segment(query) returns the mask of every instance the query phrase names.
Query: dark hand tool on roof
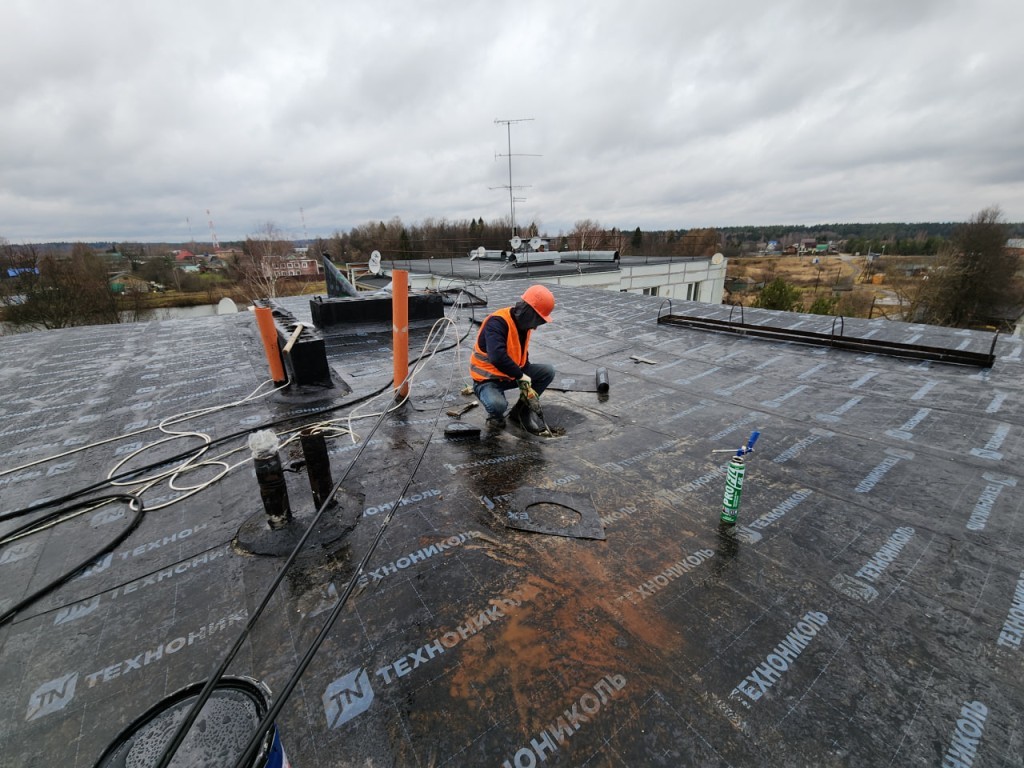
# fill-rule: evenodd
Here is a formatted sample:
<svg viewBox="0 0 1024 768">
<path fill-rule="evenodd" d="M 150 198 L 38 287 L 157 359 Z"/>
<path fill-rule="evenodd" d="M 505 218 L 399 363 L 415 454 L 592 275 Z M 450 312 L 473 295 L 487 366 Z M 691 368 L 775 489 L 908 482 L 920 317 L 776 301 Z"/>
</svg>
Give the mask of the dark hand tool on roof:
<svg viewBox="0 0 1024 768">
<path fill-rule="evenodd" d="M 475 407 L 479 404 L 477 400 L 451 409 L 445 412 L 450 417 L 458 419 L 468 411 Z"/>
</svg>

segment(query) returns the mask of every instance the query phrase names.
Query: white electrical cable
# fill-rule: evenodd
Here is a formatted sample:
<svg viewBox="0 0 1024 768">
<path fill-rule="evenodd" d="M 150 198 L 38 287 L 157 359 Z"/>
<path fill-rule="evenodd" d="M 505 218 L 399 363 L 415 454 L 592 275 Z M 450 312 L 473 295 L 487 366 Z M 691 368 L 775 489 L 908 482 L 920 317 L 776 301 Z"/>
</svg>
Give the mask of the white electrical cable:
<svg viewBox="0 0 1024 768">
<path fill-rule="evenodd" d="M 268 396 L 284 386 L 277 387 L 261 395 L 256 394 L 268 384 L 273 384 L 272 380 L 266 380 L 248 395 L 240 400 L 208 408 L 185 412 L 168 417 L 156 425 L 91 443 L 57 454 L 53 455 L 6 470 L 0 471 L 0 477 L 81 452 L 159 429 L 169 424 L 175 424 L 196 416 L 219 410 L 240 406 L 260 397 Z"/>
<path fill-rule="evenodd" d="M 411 387 L 420 371 L 436 354 L 440 346 L 446 338 L 447 331 L 436 340 L 430 354 L 426 356 L 426 351 L 439 327 L 456 327 L 454 321 L 446 317 L 437 320 L 432 326 L 424 342 L 420 356 L 403 381 L 396 384 L 393 389 L 411 391 Z M 395 410 L 403 405 L 408 398 L 408 394 L 398 400 L 393 400 L 390 406 L 381 411 L 358 416 L 359 419 L 368 418 L 375 418 Z M 347 430 L 351 436 L 353 443 L 359 442 L 357 436 L 352 427 L 352 423 L 357 417 L 358 407 L 349 413 L 346 419 Z M 393 390 L 387 390 L 367 401 L 366 406 L 382 398 L 393 398 Z M 456 346 L 460 341 L 456 333 Z"/>
<path fill-rule="evenodd" d="M 0 476 L 16 472 L 84 451 L 157 430 L 167 436 L 145 445 L 120 459 L 106 475 L 111 485 L 131 488 L 134 495 L 140 496 L 165 480 L 169 488 L 182 494 L 160 504 L 146 507 L 148 512 L 164 509 L 209 487 L 235 469 L 249 463 L 251 455 L 232 465 L 222 459 L 243 449 L 238 447 L 201 461 L 213 440 L 208 434 L 197 431 L 176 431 L 168 428 L 186 421 L 242 405 L 271 394 L 288 385 L 281 385 L 261 394 L 262 389 L 273 382 L 267 379 L 242 399 L 227 403 L 183 412 L 164 418 L 156 425 L 85 445 L 0 472 Z M 193 437 L 202 442 L 195 452 L 173 467 L 152 476 L 124 481 L 113 480 L 123 466 L 145 452 L 173 440 Z M 459 300 L 465 291 L 464 287 L 456 300 L 455 317 L 442 317 L 432 325 L 424 342 L 420 355 L 399 387 L 410 391 L 417 377 L 434 358 L 445 340 L 449 330 L 454 331 L 456 352 L 452 372 L 461 367 L 462 349 L 458 330 Z M 408 394 L 381 411 L 357 415 L 358 407 L 342 419 L 321 421 L 296 428 L 283 440 L 282 447 L 295 441 L 302 431 L 311 427 L 331 432 L 334 437 L 349 435 L 355 444 L 361 439 L 353 429 L 353 422 L 369 418 L 378 418 L 401 407 L 408 399 Z M 213 477 L 194 485 L 183 485 L 176 482 L 182 476 L 210 466 L 220 467 Z M 368 404 L 386 396 L 393 396 L 390 389 L 369 400 Z M 487 280 L 492 283 L 508 265 L 507 263 Z M 437 336 L 440 327 L 446 328 L 444 332 Z M 73 516 L 89 510 L 80 510 Z M 339 426 L 342 420 L 346 427 Z"/>
<path fill-rule="evenodd" d="M 202 461 L 198 461 L 206 452 L 211 441 L 210 435 L 194 431 L 179 432 L 167 429 L 167 425 L 184 421 L 181 414 L 161 421 L 159 428 L 169 436 L 153 442 L 138 449 L 120 460 L 108 474 L 108 479 L 114 477 L 123 466 L 138 455 L 168 441 L 185 437 L 197 437 L 205 443 L 179 464 L 161 473 L 146 478 L 121 481 L 110 480 L 111 484 L 129 487 L 134 495 L 141 496 L 166 479 L 169 489 L 185 493 L 159 504 L 145 506 L 148 512 L 158 511 L 187 498 L 207 488 L 224 477 L 233 470 L 250 462 L 251 455 L 233 465 L 221 460 L 242 448 L 236 448 Z M 435 322 L 424 342 L 421 354 L 404 382 L 411 386 L 419 372 L 431 361 L 446 338 L 448 328 L 456 327 L 454 322 L 448 318 L 443 318 Z M 354 442 L 359 442 L 351 424 L 357 418 L 349 413 L 347 429 L 336 426 L 337 420 L 328 420 L 300 426 L 282 434 L 287 435 L 279 447 L 284 447 L 298 439 L 302 431 L 309 428 L 329 429 L 338 436 L 347 434 L 352 436 Z M 176 481 L 183 475 L 209 466 L 216 466 L 220 468 L 213 477 L 195 485 L 183 485 Z M 401 406 L 404 399 L 381 412 L 359 415 L 358 419 L 377 418 Z M 217 410 L 212 408 L 189 412 L 189 418 Z M 446 327 L 446 332 L 437 337 L 438 327 Z M 459 347 L 459 339 L 456 333 L 456 346 Z"/>
</svg>

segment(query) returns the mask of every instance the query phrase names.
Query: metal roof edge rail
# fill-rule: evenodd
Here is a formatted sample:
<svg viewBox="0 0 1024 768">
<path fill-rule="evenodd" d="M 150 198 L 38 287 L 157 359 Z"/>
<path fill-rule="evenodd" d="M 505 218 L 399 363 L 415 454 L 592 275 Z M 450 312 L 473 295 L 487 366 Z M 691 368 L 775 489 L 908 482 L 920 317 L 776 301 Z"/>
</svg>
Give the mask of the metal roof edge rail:
<svg viewBox="0 0 1024 768">
<path fill-rule="evenodd" d="M 995 338 L 988 353 L 906 343 L 881 339 L 851 337 L 843 335 L 845 324 L 840 317 L 840 335 L 835 334 L 835 319 L 830 333 L 783 328 L 731 320 L 734 309 L 730 308 L 730 319 L 724 320 L 703 317 L 671 314 L 671 306 L 669 313 L 662 316 L 659 309 L 658 323 L 683 326 L 697 329 L 747 335 L 780 341 L 832 347 L 839 349 L 956 364 L 991 368 L 994 362 Z"/>
<path fill-rule="evenodd" d="M 667 302 L 668 308 L 667 316 L 670 317 L 673 315 L 672 308 L 672 302 L 671 298 L 665 298 L 661 303 L 658 310 L 657 320 L 660 324 L 662 321 L 662 312 Z"/>
</svg>

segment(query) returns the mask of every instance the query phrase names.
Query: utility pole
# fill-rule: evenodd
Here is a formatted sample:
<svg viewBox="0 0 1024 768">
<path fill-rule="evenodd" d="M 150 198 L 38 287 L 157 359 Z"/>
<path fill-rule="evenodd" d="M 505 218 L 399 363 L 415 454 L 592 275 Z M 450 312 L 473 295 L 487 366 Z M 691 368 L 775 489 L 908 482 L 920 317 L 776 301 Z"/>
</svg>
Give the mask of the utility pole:
<svg viewBox="0 0 1024 768">
<path fill-rule="evenodd" d="M 495 119 L 495 125 L 505 125 L 507 131 L 508 153 L 504 155 L 496 153 L 495 158 L 502 157 L 508 157 L 508 170 L 509 182 L 506 188 L 509 190 L 510 204 L 510 214 L 512 234 L 513 238 L 517 235 L 517 231 L 515 219 L 515 202 L 525 200 L 525 198 L 516 198 L 514 195 L 514 189 L 524 189 L 524 186 L 514 187 L 512 183 L 512 160 L 513 154 L 511 151 L 511 124 L 532 121 L 534 118 L 522 118 L 520 119 Z M 514 156 L 522 156 L 539 157 L 542 155 L 530 154 L 518 154 Z"/>
</svg>

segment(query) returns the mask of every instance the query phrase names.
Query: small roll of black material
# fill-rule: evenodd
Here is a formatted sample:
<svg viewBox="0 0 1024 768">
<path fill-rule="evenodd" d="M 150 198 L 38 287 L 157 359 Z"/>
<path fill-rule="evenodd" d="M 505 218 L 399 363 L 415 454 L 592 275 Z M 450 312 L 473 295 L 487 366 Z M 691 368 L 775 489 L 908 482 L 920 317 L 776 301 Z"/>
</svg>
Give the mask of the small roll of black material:
<svg viewBox="0 0 1024 768">
<path fill-rule="evenodd" d="M 609 391 L 609 378 L 607 369 L 602 367 L 597 369 L 596 375 L 597 393 L 604 394 Z"/>
</svg>

